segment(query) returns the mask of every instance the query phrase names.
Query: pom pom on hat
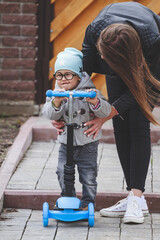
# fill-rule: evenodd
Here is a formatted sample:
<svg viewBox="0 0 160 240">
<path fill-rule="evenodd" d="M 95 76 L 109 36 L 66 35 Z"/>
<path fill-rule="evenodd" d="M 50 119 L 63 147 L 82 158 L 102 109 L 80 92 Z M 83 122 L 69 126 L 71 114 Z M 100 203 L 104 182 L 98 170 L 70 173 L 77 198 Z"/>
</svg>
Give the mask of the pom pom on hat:
<svg viewBox="0 0 160 240">
<path fill-rule="evenodd" d="M 74 48 L 65 48 L 63 52 L 60 52 L 57 56 L 57 58 L 55 64 L 55 72 L 56 72 L 63 69 L 72 71 L 79 75 L 80 79 L 82 76 L 82 66 L 83 68 L 82 61 L 83 56 L 82 52 Z"/>
</svg>

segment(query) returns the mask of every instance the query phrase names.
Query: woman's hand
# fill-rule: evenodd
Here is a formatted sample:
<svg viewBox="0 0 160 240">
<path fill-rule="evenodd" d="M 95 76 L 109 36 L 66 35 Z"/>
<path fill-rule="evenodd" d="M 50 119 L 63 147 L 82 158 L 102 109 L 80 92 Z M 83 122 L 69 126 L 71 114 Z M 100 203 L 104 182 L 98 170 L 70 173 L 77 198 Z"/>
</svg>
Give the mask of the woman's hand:
<svg viewBox="0 0 160 240">
<path fill-rule="evenodd" d="M 93 135 L 93 139 L 95 139 L 99 132 L 102 127 L 102 126 L 104 123 L 105 122 L 109 120 L 115 116 L 116 114 L 117 116 L 117 112 L 114 107 L 111 107 L 111 112 L 109 116 L 105 118 L 98 118 L 96 117 L 92 120 L 85 123 L 85 126 L 88 126 L 93 125 L 83 133 L 86 134 L 89 138 L 89 136 Z"/>
<path fill-rule="evenodd" d="M 88 126 L 93 125 L 83 133 L 86 134 L 89 138 L 89 136 L 93 135 L 93 139 L 95 139 L 99 132 L 102 126 L 106 120 L 105 118 L 101 118 L 95 117 L 93 120 L 89 121 L 84 124 L 86 126 Z"/>
<path fill-rule="evenodd" d="M 63 121 L 58 121 L 54 120 L 50 122 L 52 123 L 51 124 L 56 128 L 57 132 L 58 135 L 62 133 L 64 130 L 63 128 L 65 124 L 64 123 Z"/>
</svg>

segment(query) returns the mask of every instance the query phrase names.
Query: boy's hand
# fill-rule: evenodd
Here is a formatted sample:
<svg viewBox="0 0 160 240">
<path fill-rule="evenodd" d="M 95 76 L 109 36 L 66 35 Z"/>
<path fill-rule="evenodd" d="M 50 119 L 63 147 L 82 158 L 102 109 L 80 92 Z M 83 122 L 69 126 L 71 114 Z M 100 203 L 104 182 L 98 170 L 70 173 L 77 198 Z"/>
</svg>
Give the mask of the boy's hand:
<svg viewBox="0 0 160 240">
<path fill-rule="evenodd" d="M 96 93 L 96 94 L 95 98 L 88 98 L 90 97 L 86 98 L 86 101 L 92 104 L 92 105 L 96 105 L 98 102 L 99 101 L 97 95 L 97 91 L 94 89 L 87 89 L 85 90 L 86 92 L 95 91 Z"/>
<path fill-rule="evenodd" d="M 54 99 L 52 101 L 53 106 L 56 106 L 54 107 L 59 108 L 61 104 L 61 103 L 64 99 L 68 99 L 65 97 L 54 97 Z M 64 89 L 55 89 L 55 91 L 57 91 L 62 92 L 66 90 Z"/>
</svg>

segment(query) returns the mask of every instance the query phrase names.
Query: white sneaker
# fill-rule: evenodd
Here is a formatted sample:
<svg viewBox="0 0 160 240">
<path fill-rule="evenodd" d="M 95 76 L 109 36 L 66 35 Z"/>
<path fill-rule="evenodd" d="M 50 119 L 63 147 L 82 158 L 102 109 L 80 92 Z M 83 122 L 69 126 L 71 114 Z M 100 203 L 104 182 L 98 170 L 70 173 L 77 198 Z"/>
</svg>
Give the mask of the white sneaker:
<svg viewBox="0 0 160 240">
<path fill-rule="evenodd" d="M 101 209 L 100 212 L 101 215 L 107 217 L 123 217 L 125 213 L 127 208 L 128 198 L 129 197 L 125 198 L 119 201 L 114 205 L 110 207 Z M 144 215 L 144 216 L 148 215 L 149 211 L 148 212 L 148 207 L 145 199 L 144 196 L 141 197 L 142 201 L 142 211 Z"/>
<path fill-rule="evenodd" d="M 141 205 L 142 205 L 142 198 L 136 196 L 135 197 L 131 191 L 128 197 L 128 200 L 127 207 L 123 220 L 124 223 L 142 223 L 144 222 L 144 218 Z"/>
</svg>

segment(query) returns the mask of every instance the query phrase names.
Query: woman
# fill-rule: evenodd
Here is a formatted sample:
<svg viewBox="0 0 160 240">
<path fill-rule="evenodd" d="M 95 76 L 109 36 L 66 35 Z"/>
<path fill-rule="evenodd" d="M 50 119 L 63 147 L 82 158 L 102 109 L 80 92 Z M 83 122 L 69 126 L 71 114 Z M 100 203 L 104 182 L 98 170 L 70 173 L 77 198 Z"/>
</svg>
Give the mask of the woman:
<svg viewBox="0 0 160 240">
<path fill-rule="evenodd" d="M 160 26 L 160 17 L 147 8 L 135 2 L 129 2 L 125 3 L 118 3 L 112 4 L 104 8 L 96 18 L 87 28 L 83 44 L 84 66 L 84 70 L 90 74 L 94 72 L 105 74 L 109 100 L 112 105 L 112 110 L 110 116 L 105 119 L 95 119 L 85 124 L 93 126 L 85 132 L 86 134 L 96 136 L 103 123 L 113 117 L 113 123 L 117 149 L 119 157 L 126 180 L 129 196 L 110 208 L 103 209 L 99 212 L 104 216 L 115 217 L 124 216 L 123 220 L 125 224 L 131 222 L 140 223 L 144 223 L 144 214 L 148 213 L 148 208 L 143 195 L 145 188 L 145 182 L 149 164 L 151 147 L 150 136 L 150 121 L 154 124 L 159 124 L 152 113 L 153 107 L 159 104 L 160 82 L 153 77 L 157 77 L 160 81 L 160 36 L 159 32 Z"/>
<path fill-rule="evenodd" d="M 160 26 L 160 17 L 147 8 L 135 2 L 126 2 L 122 3 L 117 3 L 106 6 L 89 26 L 87 27 L 82 50 L 84 58 L 83 61 L 83 70 L 90 74 L 93 72 L 105 74 L 109 100 L 112 105 L 111 113 L 108 118 L 100 119 L 95 119 L 86 123 L 87 126 L 92 125 L 84 134 L 96 136 L 104 122 L 112 118 L 117 149 L 119 157 L 125 177 L 129 193 L 128 197 L 120 201 L 115 205 L 109 208 L 102 209 L 100 212 L 102 216 L 115 217 L 124 216 L 123 220 L 125 224 L 130 222 L 139 223 L 144 223 L 144 214 L 148 213 L 148 208 L 145 200 L 143 194 L 145 190 L 145 182 L 149 164 L 151 147 L 150 134 L 150 121 L 154 124 L 158 124 L 152 112 L 154 106 L 159 104 L 160 83 L 156 79 L 160 79 L 160 36 L 159 32 Z M 55 122 L 53 126 L 60 127 L 63 125 L 57 126 Z"/>
</svg>

